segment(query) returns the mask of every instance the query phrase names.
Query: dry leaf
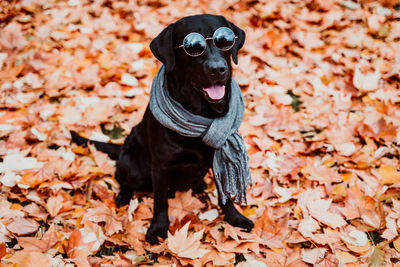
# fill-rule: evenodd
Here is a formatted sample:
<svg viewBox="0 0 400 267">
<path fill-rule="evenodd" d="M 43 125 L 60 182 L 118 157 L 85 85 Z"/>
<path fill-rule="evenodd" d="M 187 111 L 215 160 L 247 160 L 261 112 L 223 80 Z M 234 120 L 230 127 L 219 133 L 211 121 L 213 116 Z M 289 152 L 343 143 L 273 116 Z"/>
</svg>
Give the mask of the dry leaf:
<svg viewBox="0 0 400 267">
<path fill-rule="evenodd" d="M 200 241 L 202 238 L 204 229 L 201 230 L 192 234 L 188 234 L 188 228 L 191 222 L 188 222 L 180 229 L 176 231 L 173 236 L 169 231 L 168 234 L 167 246 L 169 251 L 178 257 L 187 258 L 191 259 L 202 258 L 205 254 L 209 252 L 207 249 L 203 249 L 200 245 Z"/>
<path fill-rule="evenodd" d="M 59 193 L 55 196 L 51 196 L 47 201 L 47 208 L 51 216 L 54 217 L 60 213 L 63 212 L 68 211 L 72 209 L 72 204 L 73 204 L 72 200 L 64 198 L 63 194 Z"/>
<path fill-rule="evenodd" d="M 358 258 L 351 254 L 347 252 L 338 250 L 335 254 L 341 264 L 354 263 L 359 260 L 358 259 Z"/>
<path fill-rule="evenodd" d="M 323 223 L 333 228 L 335 228 L 343 226 L 347 224 L 343 217 L 338 213 L 327 211 L 330 207 L 332 200 L 328 200 L 321 199 L 307 203 L 307 207 L 310 213 L 310 215 L 322 223 Z"/>
<path fill-rule="evenodd" d="M 94 243 L 94 241 L 93 241 L 89 243 L 85 243 L 82 237 L 81 232 L 77 229 L 70 234 L 68 241 L 68 244 L 66 250 L 68 257 L 72 258 L 77 265 L 77 266 L 82 267 L 89 267 L 90 265 L 87 258 L 91 247 Z"/>
<path fill-rule="evenodd" d="M 6 226 L 9 231 L 17 235 L 21 235 L 30 234 L 34 232 L 38 229 L 39 225 L 35 220 L 27 218 L 20 217 L 16 217 L 13 221 Z"/>
<path fill-rule="evenodd" d="M 186 213 L 191 212 L 196 213 L 196 212 L 204 207 L 204 205 L 201 201 L 196 198 L 192 196 L 192 192 L 190 189 L 189 191 L 183 192 L 176 192 L 175 197 L 174 199 L 169 199 L 168 202 L 168 214 L 170 218 L 171 221 L 173 221 L 173 218 L 177 218 L 178 221 L 181 221 L 183 217 L 184 217 Z"/>
<path fill-rule="evenodd" d="M 400 182 L 400 171 L 397 171 L 393 166 L 385 165 L 386 166 L 381 166 L 378 170 L 379 175 L 380 177 L 379 178 L 382 185 L 391 184 L 395 183 Z"/>
<path fill-rule="evenodd" d="M 61 240 L 60 239 L 58 233 L 55 229 L 55 227 L 53 223 L 40 240 L 34 237 L 21 237 L 17 238 L 18 244 L 26 250 L 31 250 L 41 252 L 43 253 L 46 252 Z"/>
</svg>

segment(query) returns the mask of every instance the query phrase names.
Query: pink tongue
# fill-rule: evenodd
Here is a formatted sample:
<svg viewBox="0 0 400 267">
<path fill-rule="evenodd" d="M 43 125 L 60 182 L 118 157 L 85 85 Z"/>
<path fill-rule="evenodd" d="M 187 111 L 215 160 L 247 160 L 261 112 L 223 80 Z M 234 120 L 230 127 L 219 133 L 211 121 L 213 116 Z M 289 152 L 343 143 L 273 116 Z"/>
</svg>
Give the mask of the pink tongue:
<svg viewBox="0 0 400 267">
<path fill-rule="evenodd" d="M 225 86 L 221 85 L 215 85 L 208 88 L 204 88 L 204 89 L 207 93 L 210 98 L 214 100 L 219 100 L 223 98 L 225 93 Z"/>
</svg>

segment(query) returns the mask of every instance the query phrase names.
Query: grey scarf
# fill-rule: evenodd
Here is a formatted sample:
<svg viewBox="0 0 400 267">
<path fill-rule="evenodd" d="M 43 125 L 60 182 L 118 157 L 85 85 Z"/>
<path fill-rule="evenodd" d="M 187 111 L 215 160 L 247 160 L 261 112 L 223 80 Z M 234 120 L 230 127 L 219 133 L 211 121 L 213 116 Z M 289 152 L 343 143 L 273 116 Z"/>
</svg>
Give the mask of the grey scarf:
<svg viewBox="0 0 400 267">
<path fill-rule="evenodd" d="M 237 131 L 242 121 L 244 114 L 244 101 L 239 87 L 235 81 L 231 78 L 231 94 L 229 102 L 229 112 L 223 117 L 212 119 L 193 114 L 185 109 L 182 105 L 171 98 L 164 82 L 164 66 L 162 66 L 153 81 L 150 97 L 150 109 L 157 120 L 164 126 L 184 136 L 191 137 L 201 137 L 203 142 L 215 149 L 212 168 L 219 193 L 223 204 L 225 204 L 228 197 L 235 196 L 235 201 L 239 203 L 246 203 L 246 194 L 247 188 L 251 181 L 248 160 L 248 156 L 244 141 Z"/>
</svg>

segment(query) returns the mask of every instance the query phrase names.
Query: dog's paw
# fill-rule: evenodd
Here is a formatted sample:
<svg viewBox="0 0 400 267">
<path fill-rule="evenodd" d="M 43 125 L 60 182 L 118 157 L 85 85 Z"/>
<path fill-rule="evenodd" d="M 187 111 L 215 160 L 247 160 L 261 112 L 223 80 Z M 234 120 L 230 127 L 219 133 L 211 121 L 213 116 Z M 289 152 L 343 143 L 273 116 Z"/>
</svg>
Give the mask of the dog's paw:
<svg viewBox="0 0 400 267">
<path fill-rule="evenodd" d="M 254 225 L 254 224 L 252 221 L 241 214 L 239 213 L 238 213 L 233 216 L 225 216 L 225 221 L 232 225 L 233 226 L 239 227 L 244 229 L 244 231 L 249 232 L 253 229 Z"/>
<path fill-rule="evenodd" d="M 167 233 L 169 224 L 152 223 L 146 234 L 146 238 L 145 236 L 146 241 L 153 245 L 159 243 L 159 241 L 158 237 L 160 237 L 164 239 L 167 237 Z"/>
<path fill-rule="evenodd" d="M 130 201 L 133 195 L 133 192 L 131 191 L 127 191 L 121 190 L 117 196 L 115 200 L 117 207 L 121 207 L 125 205 L 129 204 Z"/>
</svg>

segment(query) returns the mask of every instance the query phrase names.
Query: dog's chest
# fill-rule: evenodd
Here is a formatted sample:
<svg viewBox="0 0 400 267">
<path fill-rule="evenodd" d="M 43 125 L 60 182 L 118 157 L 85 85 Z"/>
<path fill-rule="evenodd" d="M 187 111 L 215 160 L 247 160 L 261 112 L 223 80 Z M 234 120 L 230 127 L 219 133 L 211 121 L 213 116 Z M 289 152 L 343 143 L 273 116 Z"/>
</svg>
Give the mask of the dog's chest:
<svg viewBox="0 0 400 267">
<path fill-rule="evenodd" d="M 214 153 L 214 149 L 203 143 L 200 138 L 189 138 L 185 137 L 177 138 L 182 140 L 174 139 L 175 143 L 175 150 L 169 155 L 169 159 L 166 158 L 166 162 L 165 166 L 168 174 L 169 186 L 174 189 L 183 191 L 196 186 L 201 181 L 212 166 Z"/>
</svg>

